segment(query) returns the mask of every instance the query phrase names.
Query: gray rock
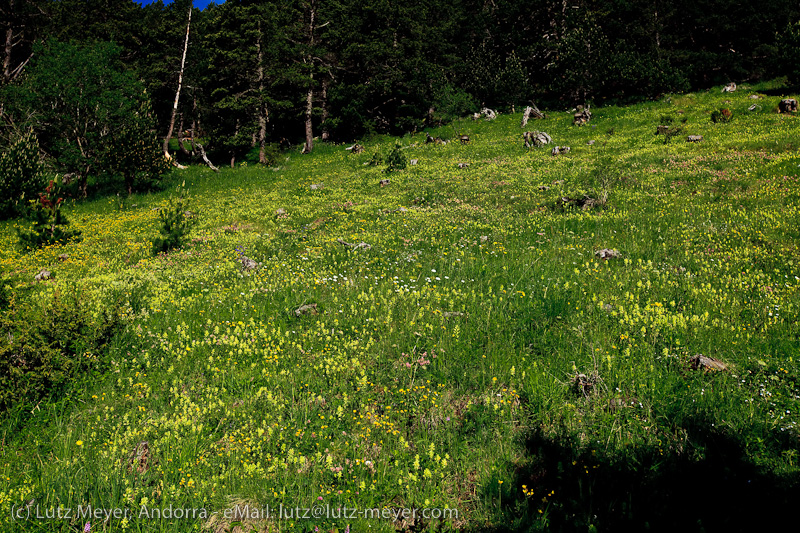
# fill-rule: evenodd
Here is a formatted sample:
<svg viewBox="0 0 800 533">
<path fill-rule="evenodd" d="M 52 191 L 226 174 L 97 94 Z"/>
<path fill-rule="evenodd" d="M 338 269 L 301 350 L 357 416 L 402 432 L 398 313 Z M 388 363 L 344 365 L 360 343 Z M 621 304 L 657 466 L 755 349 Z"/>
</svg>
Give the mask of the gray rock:
<svg viewBox="0 0 800 533">
<path fill-rule="evenodd" d="M 312 303 L 310 304 L 306 304 L 301 306 L 294 311 L 295 316 L 298 317 L 309 315 L 318 315 L 317 303 Z"/>
<path fill-rule="evenodd" d="M 615 249 L 602 249 L 595 252 L 595 256 L 605 261 L 612 258 L 616 258 L 620 257 L 620 252 Z"/>
<path fill-rule="evenodd" d="M 247 257 L 242 255 L 239 260 L 242 266 L 242 270 L 247 271 L 255 270 L 258 266 L 257 262 Z"/>
</svg>

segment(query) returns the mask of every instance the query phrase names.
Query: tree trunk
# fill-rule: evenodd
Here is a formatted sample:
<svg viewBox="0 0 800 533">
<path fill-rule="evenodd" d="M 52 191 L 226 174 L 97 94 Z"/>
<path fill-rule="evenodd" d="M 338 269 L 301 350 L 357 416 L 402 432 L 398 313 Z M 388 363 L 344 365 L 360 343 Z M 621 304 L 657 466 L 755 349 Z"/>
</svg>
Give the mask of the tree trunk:
<svg viewBox="0 0 800 533">
<path fill-rule="evenodd" d="M 7 9 L 0 7 L 0 19 L 6 18 L 6 26 L 5 39 L 3 45 L 3 56 L 2 79 L 0 79 L 0 84 L 8 84 L 15 80 L 21 73 L 33 56 L 33 52 L 30 53 L 26 59 L 18 64 L 14 68 L 12 62 L 15 48 L 25 41 L 26 29 L 31 19 L 25 19 L 24 14 L 18 13 L 15 14 L 15 8 L 16 0 L 8 0 Z M 38 10 L 40 15 L 45 15 L 45 13 L 39 5 L 31 4 Z M 18 30 L 15 35 L 15 23 Z"/>
<path fill-rule="evenodd" d="M 257 57 L 258 65 L 257 72 L 259 88 L 259 98 L 258 121 L 259 127 L 258 132 L 259 154 L 259 163 L 265 165 L 268 163 L 266 156 L 266 130 L 268 119 L 268 110 L 264 101 L 264 80 L 262 42 L 261 22 L 259 20 L 258 25 L 257 50 Z"/>
<path fill-rule="evenodd" d="M 190 31 L 191 18 L 193 7 L 193 2 L 190 2 L 184 46 L 179 74 L 177 91 L 174 101 L 169 128 L 163 144 L 163 150 L 166 158 L 174 163 L 175 165 L 181 167 L 173 159 L 169 152 L 169 143 L 173 133 L 178 107 L 180 95 L 182 87 L 186 57 L 188 48 Z"/>
<path fill-rule="evenodd" d="M 185 139 L 184 134 L 184 118 L 182 113 L 180 118 L 178 137 L 177 135 L 179 147 L 182 153 L 187 156 L 193 155 L 185 148 L 184 143 Z"/>
<path fill-rule="evenodd" d="M 11 71 L 11 58 L 13 47 L 13 27 L 11 22 L 9 20 L 7 29 L 4 50 L 3 71 L 3 80 L 6 84 L 10 81 Z M 10 0 L 10 9 L 13 14 L 14 0 Z"/>
<path fill-rule="evenodd" d="M 313 135 L 312 122 L 313 100 L 313 90 L 310 86 L 307 93 L 305 117 L 305 133 L 306 141 L 303 149 L 303 153 L 310 153 L 313 149 Z"/>
<path fill-rule="evenodd" d="M 311 51 L 314 45 L 314 28 L 316 12 L 316 2 L 312 0 L 309 7 L 310 11 L 309 26 L 308 30 L 309 34 L 309 50 L 308 55 L 304 58 L 304 62 L 310 63 L 310 70 L 308 87 L 307 92 L 305 116 L 305 133 L 306 141 L 303 149 L 303 153 L 310 153 L 313 149 L 313 136 L 312 119 L 313 105 L 314 61 L 311 55 Z"/>
<path fill-rule="evenodd" d="M 191 138 L 191 142 L 192 154 L 195 154 L 197 150 L 196 145 L 196 134 L 198 126 L 197 116 L 197 112 L 196 95 L 193 90 L 192 111 L 192 115 L 193 119 L 192 121 Z"/>
<path fill-rule="evenodd" d="M 321 96 L 322 113 L 321 124 L 322 133 L 321 136 L 322 141 L 328 141 L 330 135 L 327 126 L 327 122 L 329 115 L 327 95 L 327 91 L 329 82 L 328 78 L 325 78 L 322 83 Z"/>
</svg>

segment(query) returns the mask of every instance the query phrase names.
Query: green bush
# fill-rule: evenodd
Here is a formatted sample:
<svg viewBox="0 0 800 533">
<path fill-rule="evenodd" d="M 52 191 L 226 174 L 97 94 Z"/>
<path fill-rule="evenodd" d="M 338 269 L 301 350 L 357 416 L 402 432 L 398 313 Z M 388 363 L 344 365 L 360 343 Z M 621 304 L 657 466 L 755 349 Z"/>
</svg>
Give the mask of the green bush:
<svg viewBox="0 0 800 533">
<path fill-rule="evenodd" d="M 38 140 L 32 130 L 29 130 L 13 143 L 6 152 L 0 154 L 0 219 L 14 218 L 24 213 L 25 200 L 35 198 L 36 193 L 40 192 L 44 187 L 45 181 L 43 166 L 40 160 Z"/>
<path fill-rule="evenodd" d="M 43 305 L 17 304 L 12 297 L 9 306 L 0 312 L 0 389 L 0 413 L 20 404 L 33 404 L 47 397 L 58 397 L 77 379 L 93 371 L 101 371 L 104 366 L 103 351 L 115 334 L 120 323 L 120 313 L 113 311 L 106 311 L 98 318 L 88 309 L 80 294 L 67 296 L 57 292 L 50 301 Z"/>
<path fill-rule="evenodd" d="M 387 167 L 384 171 L 389 172 L 405 169 L 407 165 L 407 159 L 399 144 L 396 144 L 386 159 Z"/>
<path fill-rule="evenodd" d="M 188 211 L 189 203 L 189 199 L 184 189 L 180 189 L 178 199 L 170 198 L 167 207 L 163 208 L 159 211 L 160 225 L 159 232 L 161 234 L 152 241 L 152 252 L 154 256 L 160 253 L 165 253 L 172 249 L 181 247 L 185 243 L 192 228 L 197 222 L 197 215 Z"/>
<path fill-rule="evenodd" d="M 18 230 L 19 241 L 23 249 L 30 250 L 49 245 L 64 243 L 80 237 L 81 231 L 68 228 L 69 222 L 61 210 L 64 198 L 60 196 L 61 185 L 59 180 L 51 180 L 44 192 L 39 194 L 39 200 L 30 200 L 30 207 L 25 217 L 33 223 L 33 228 L 29 230 Z"/>
</svg>

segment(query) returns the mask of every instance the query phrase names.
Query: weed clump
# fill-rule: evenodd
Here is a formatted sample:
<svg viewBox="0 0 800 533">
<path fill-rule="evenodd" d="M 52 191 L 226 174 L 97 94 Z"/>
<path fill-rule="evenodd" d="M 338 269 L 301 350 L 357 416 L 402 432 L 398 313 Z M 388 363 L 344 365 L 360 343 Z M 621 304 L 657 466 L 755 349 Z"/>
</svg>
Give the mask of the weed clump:
<svg viewBox="0 0 800 533">
<path fill-rule="evenodd" d="M 731 121 L 733 114 L 729 109 L 725 108 L 721 108 L 712 112 L 711 117 L 711 121 L 714 123 L 727 123 Z"/>
</svg>

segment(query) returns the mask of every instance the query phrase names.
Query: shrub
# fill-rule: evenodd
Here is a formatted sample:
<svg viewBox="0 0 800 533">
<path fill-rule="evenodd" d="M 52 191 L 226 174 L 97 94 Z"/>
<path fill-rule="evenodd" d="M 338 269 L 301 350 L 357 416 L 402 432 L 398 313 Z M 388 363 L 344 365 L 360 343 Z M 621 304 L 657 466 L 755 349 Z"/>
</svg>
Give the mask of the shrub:
<svg viewBox="0 0 800 533">
<path fill-rule="evenodd" d="M 372 166 L 376 166 L 381 165 L 385 162 L 383 158 L 379 151 L 376 151 L 368 162 L 368 165 Z"/>
<path fill-rule="evenodd" d="M 189 199 L 186 193 L 185 189 L 179 188 L 179 195 L 177 199 L 170 198 L 167 207 L 163 208 L 159 211 L 159 216 L 161 225 L 159 229 L 160 236 L 152 241 L 152 250 L 153 256 L 163 252 L 165 253 L 172 249 L 181 247 L 185 242 L 191 229 L 197 223 L 197 215 L 188 211 L 189 203 Z"/>
<path fill-rule="evenodd" d="M 80 237 L 81 231 L 68 228 L 69 222 L 61 210 L 64 198 L 60 196 L 61 188 L 61 182 L 57 179 L 50 181 L 44 192 L 39 194 L 39 200 L 30 200 L 30 207 L 25 217 L 33 222 L 33 228 L 29 230 L 18 230 L 19 241 L 21 246 L 27 250 L 34 249 L 49 245 L 64 243 Z"/>
<path fill-rule="evenodd" d="M 32 130 L 29 130 L 13 143 L 6 152 L 0 154 L 0 219 L 12 218 L 24 214 L 25 199 L 31 199 L 42 190 L 45 184 L 43 166 L 40 160 L 38 140 Z"/>
<path fill-rule="evenodd" d="M 392 150 L 389 154 L 386 159 L 387 167 L 384 171 L 388 172 L 405 169 L 407 165 L 407 159 L 401 148 L 400 144 L 396 144 Z"/>
<path fill-rule="evenodd" d="M 17 304 L 12 297 L 9 307 L 0 312 L 0 337 L 3 341 L 0 345 L 0 413 L 21 403 L 28 404 L 35 403 L 46 397 L 59 396 L 77 379 L 93 371 L 100 371 L 104 367 L 102 353 L 118 329 L 120 316 L 118 312 L 105 310 L 97 319 L 87 307 L 80 294 L 68 296 L 56 292 L 51 301 L 41 305 Z"/>
</svg>

